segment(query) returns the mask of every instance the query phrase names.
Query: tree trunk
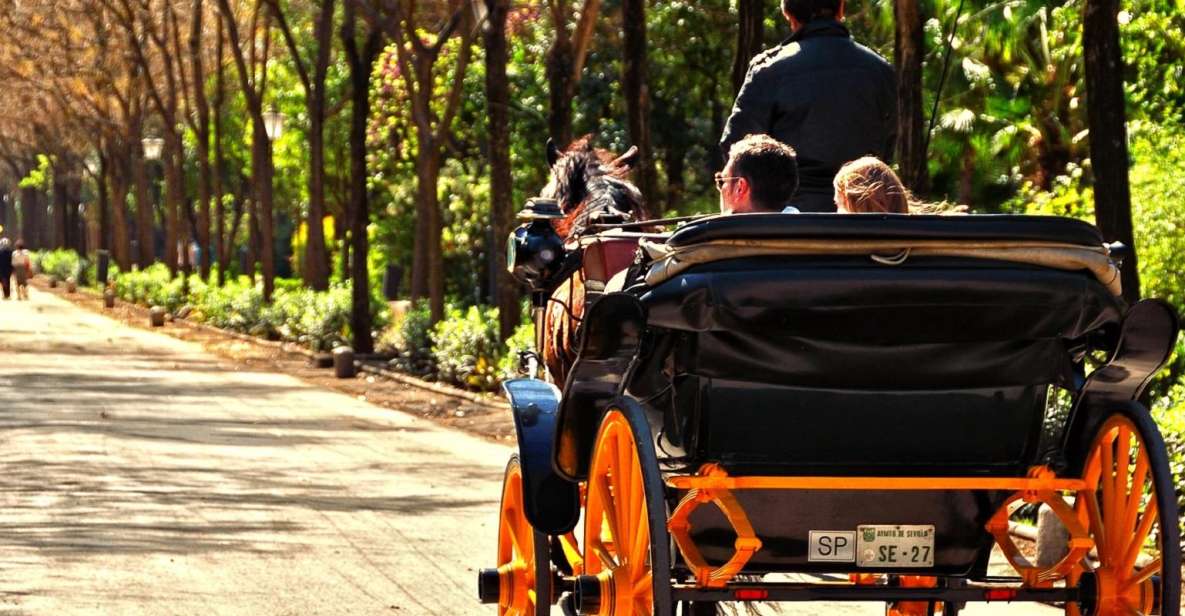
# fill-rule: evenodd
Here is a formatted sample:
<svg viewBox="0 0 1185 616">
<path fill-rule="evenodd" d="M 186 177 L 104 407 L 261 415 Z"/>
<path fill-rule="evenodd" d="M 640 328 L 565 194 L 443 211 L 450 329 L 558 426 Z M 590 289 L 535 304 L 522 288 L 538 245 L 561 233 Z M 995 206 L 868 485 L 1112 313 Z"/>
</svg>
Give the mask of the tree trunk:
<svg viewBox="0 0 1185 616">
<path fill-rule="evenodd" d="M 272 158 L 271 142 L 266 133 L 261 107 L 252 111 L 253 119 L 252 175 L 255 186 L 254 213 L 252 217 L 258 230 L 259 241 L 258 254 L 263 284 L 263 298 L 266 303 L 270 303 L 274 292 L 275 259 L 273 201 L 273 180 L 274 170 Z"/>
<path fill-rule="evenodd" d="M 258 266 L 261 242 L 259 238 L 258 213 L 258 205 L 255 198 L 251 198 L 246 205 L 246 219 L 248 240 L 246 253 L 247 263 L 242 273 L 248 275 L 253 285 L 257 283 L 258 277 Z"/>
<path fill-rule="evenodd" d="M 215 212 L 215 238 L 217 242 L 216 251 L 218 260 L 217 283 L 219 287 L 224 285 L 230 264 L 235 230 L 227 230 L 226 225 L 223 176 L 225 168 L 222 144 L 223 128 L 223 112 L 225 92 L 224 33 L 222 20 L 218 19 L 215 88 L 212 113 L 213 117 L 213 146 L 214 150 L 213 193 Z"/>
<path fill-rule="evenodd" d="M 99 166 L 98 172 L 95 178 L 96 184 L 98 215 L 98 242 L 97 249 L 110 252 L 110 235 L 111 227 L 109 186 L 107 182 L 107 171 L 108 163 L 105 155 L 99 154 L 98 160 Z"/>
<path fill-rule="evenodd" d="M 488 19 L 485 37 L 487 111 L 489 127 L 490 193 L 490 210 L 493 241 L 486 251 L 489 256 L 489 276 L 494 303 L 499 308 L 499 331 L 501 340 L 507 340 L 513 333 L 521 317 L 519 307 L 520 295 L 516 283 L 507 270 L 506 253 L 498 248 L 509 234 L 512 223 L 512 174 L 509 141 L 510 137 L 509 116 L 510 92 L 507 72 L 508 48 L 506 29 L 510 0 L 486 0 Z"/>
<path fill-rule="evenodd" d="M 570 94 L 573 90 L 569 82 L 572 78 L 572 68 L 574 51 L 571 39 L 567 32 L 565 23 L 554 23 L 555 38 L 547 54 L 545 70 L 549 86 L 549 98 L 550 104 L 548 122 L 550 136 L 561 148 L 566 146 L 573 140 L 572 98 Z"/>
<path fill-rule="evenodd" d="M 140 149 L 140 144 L 133 144 L 134 151 L 131 163 L 137 214 L 138 264 L 141 269 L 147 268 L 154 260 L 154 236 L 153 207 L 149 182 L 147 164 Z"/>
<path fill-rule="evenodd" d="M 32 187 L 21 187 L 20 192 L 20 203 L 22 212 L 21 219 L 21 236 L 29 250 L 41 248 L 38 238 L 40 219 L 38 210 L 43 207 L 40 201 L 40 191 Z"/>
<path fill-rule="evenodd" d="M 352 110 L 349 138 L 351 172 L 350 176 L 351 248 L 354 258 L 351 269 L 352 279 L 352 299 L 351 322 L 354 350 L 359 353 L 373 353 L 372 324 L 370 310 L 367 227 L 369 222 L 368 199 L 366 183 L 367 176 L 366 145 L 367 121 L 369 114 L 369 86 L 372 67 L 380 49 L 381 35 L 375 30 L 370 31 L 361 51 L 356 42 L 356 18 L 352 3 L 346 2 L 341 33 L 350 73 Z"/>
<path fill-rule="evenodd" d="M 322 3 L 314 31 L 317 47 L 311 90 L 308 94 L 307 105 L 310 123 L 308 141 L 310 161 L 308 181 L 309 201 L 304 270 L 306 284 L 314 289 L 323 290 L 328 289 L 329 267 L 323 224 L 325 214 L 324 123 L 326 102 L 325 87 L 332 43 L 332 26 L 334 15 L 335 0 L 327 0 Z"/>
<path fill-rule="evenodd" d="M 624 42 L 623 92 L 626 100 L 630 141 L 639 148 L 638 167 L 639 187 L 642 192 L 644 202 L 651 213 L 660 214 L 657 175 L 650 141 L 649 118 L 649 97 L 647 75 L 647 53 L 645 0 L 622 0 L 622 11 Z"/>
<path fill-rule="evenodd" d="M 204 281 L 208 281 L 213 257 L 213 247 L 211 239 L 211 216 L 212 172 L 210 162 L 210 111 L 206 93 L 206 78 L 203 62 L 202 36 L 203 24 L 203 0 L 194 0 L 193 5 L 189 46 L 193 79 L 193 96 L 196 112 L 196 153 L 198 160 L 198 175 L 197 190 L 199 203 L 197 229 L 197 241 L 199 245 L 199 266 L 201 277 Z"/>
<path fill-rule="evenodd" d="M 1122 242 L 1129 247 L 1130 253 L 1124 260 L 1122 268 L 1124 298 L 1131 302 L 1138 300 L 1140 296 L 1136 251 L 1133 232 L 1130 189 L 1128 172 L 1129 160 L 1127 145 L 1125 102 L 1123 87 L 1123 62 L 1117 18 L 1119 7 L 1119 0 L 1086 0 L 1083 16 L 1083 40 L 1090 152 L 1094 181 L 1096 221 L 1106 240 Z"/>
<path fill-rule="evenodd" d="M 180 135 L 173 131 L 166 131 L 165 144 L 162 161 L 165 189 L 164 209 L 165 217 L 165 245 L 163 258 L 172 276 L 176 276 L 180 265 L 188 252 L 184 245 L 181 221 L 181 202 L 184 198 L 184 179 L 181 158 L 183 154 Z"/>
<path fill-rule="evenodd" d="M 52 206 L 53 210 L 52 223 L 52 248 L 68 248 L 67 228 L 68 224 L 67 207 L 68 198 L 66 192 L 64 173 L 61 169 L 54 168 L 52 187 Z"/>
<path fill-rule="evenodd" d="M 105 181 L 109 181 L 111 198 L 109 203 L 111 224 L 111 250 L 112 258 L 121 271 L 129 271 L 131 267 L 129 225 L 127 207 L 128 185 L 126 163 L 126 158 L 116 155 L 109 155 L 104 166 Z"/>
<path fill-rule="evenodd" d="M 897 150 L 896 155 L 902 182 L 914 192 L 922 192 L 928 188 L 928 174 L 925 147 L 926 127 L 924 119 L 922 88 L 924 44 L 923 17 L 921 11 L 920 0 L 894 0 L 894 7 L 896 28 L 894 57 L 898 81 L 897 94 Z"/>
<path fill-rule="evenodd" d="M 432 323 L 444 318 L 444 293 L 442 239 L 442 220 L 437 192 L 441 165 L 440 149 L 422 137 L 416 162 L 417 184 L 417 210 L 420 214 L 417 221 L 416 249 L 413 256 L 413 274 L 418 271 L 424 275 Z"/>
<path fill-rule="evenodd" d="M 765 0 L 738 0 L 738 17 L 739 24 L 736 49 L 731 75 L 734 93 L 739 92 L 747 73 L 750 60 L 764 48 L 764 34 Z"/>
</svg>

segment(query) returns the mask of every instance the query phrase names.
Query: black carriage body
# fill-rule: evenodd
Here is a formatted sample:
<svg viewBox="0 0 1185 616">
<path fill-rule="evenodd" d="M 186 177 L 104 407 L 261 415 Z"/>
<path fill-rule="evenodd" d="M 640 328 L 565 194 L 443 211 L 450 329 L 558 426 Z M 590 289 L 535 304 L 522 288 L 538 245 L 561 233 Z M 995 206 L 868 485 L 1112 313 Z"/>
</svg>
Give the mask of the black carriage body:
<svg viewBox="0 0 1185 616">
<path fill-rule="evenodd" d="M 1083 356 L 1102 342 L 1113 343 L 1125 310 L 1120 300 L 1091 273 L 997 260 L 950 256 L 871 259 L 866 255 L 747 256 L 697 264 L 656 285 L 637 284 L 627 290 L 643 307 L 644 335 L 622 333 L 623 309 L 591 309 L 584 335 L 595 340 L 566 386 L 557 438 L 557 468 L 577 480 L 585 470 L 598 411 L 624 378 L 629 393 L 647 404 L 664 468 L 685 474 L 713 461 L 733 475 L 835 476 L 835 490 L 742 490 L 735 493 L 763 543 L 745 571 L 853 571 L 854 563 L 812 563 L 807 560 L 807 537 L 811 530 L 854 530 L 861 524 L 934 524 L 937 538 L 934 566 L 917 573 L 982 576 L 993 540 L 983 527 L 1008 494 L 988 491 L 844 491 L 843 477 L 1023 476 L 1032 465 L 1045 462 L 1067 465 L 1063 443 L 1042 439 L 1049 387 L 1077 390 L 1084 384 Z M 826 242 L 922 240 L 1047 242 L 1097 248 L 1104 242 L 1093 227 L 1073 220 L 1035 217 L 924 217 L 752 215 L 715 219 L 686 226 L 667 240 L 667 246 L 684 247 L 706 242 L 803 239 Z M 704 507 L 692 514 L 692 535 L 710 564 L 719 565 L 732 555 L 735 533 L 716 508 Z M 671 488 L 667 496 L 672 508 L 684 494 Z"/>
</svg>

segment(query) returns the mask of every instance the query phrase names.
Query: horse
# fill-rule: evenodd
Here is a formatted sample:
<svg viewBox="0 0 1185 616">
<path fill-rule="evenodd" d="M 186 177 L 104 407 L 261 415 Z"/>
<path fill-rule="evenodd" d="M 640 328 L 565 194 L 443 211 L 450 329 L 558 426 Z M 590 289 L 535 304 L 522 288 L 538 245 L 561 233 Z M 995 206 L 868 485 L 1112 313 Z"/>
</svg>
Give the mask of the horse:
<svg viewBox="0 0 1185 616">
<path fill-rule="evenodd" d="M 628 222 L 648 219 L 642 193 L 627 177 L 639 158 L 636 146 L 619 156 L 591 145 L 591 136 L 584 136 L 561 151 L 550 139 L 547 145 L 547 155 L 551 176 L 540 196 L 557 202 L 564 217 L 553 220 L 553 228 L 567 242 L 578 238 L 589 230 L 590 225 L 602 222 Z M 539 332 L 542 361 L 554 382 L 563 384 L 575 358 L 578 326 L 585 309 L 585 288 L 583 273 L 579 269 L 554 290 L 543 312 L 541 328 Z"/>
</svg>

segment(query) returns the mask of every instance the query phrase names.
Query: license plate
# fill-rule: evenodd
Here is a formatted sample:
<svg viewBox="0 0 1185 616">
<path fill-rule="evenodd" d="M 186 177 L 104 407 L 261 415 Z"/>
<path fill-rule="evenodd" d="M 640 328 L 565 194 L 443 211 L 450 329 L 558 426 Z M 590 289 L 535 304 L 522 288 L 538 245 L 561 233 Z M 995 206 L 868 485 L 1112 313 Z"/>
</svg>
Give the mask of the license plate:
<svg viewBox="0 0 1185 616">
<path fill-rule="evenodd" d="M 935 526 L 931 525 L 859 525 L 857 529 L 857 563 L 858 567 L 911 568 L 934 567 Z"/>
<path fill-rule="evenodd" d="M 834 531 L 813 530 L 809 532 L 808 562 L 841 562 L 850 563 L 855 561 L 856 539 L 856 533 L 852 531 Z"/>
</svg>

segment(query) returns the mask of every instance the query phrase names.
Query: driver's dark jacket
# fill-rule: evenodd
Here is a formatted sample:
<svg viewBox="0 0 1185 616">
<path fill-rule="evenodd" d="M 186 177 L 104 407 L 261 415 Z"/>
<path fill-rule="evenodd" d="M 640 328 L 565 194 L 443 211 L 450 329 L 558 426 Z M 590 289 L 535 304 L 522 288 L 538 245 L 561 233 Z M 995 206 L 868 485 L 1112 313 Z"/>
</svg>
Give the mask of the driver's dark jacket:
<svg viewBox="0 0 1185 616">
<path fill-rule="evenodd" d="M 896 82 L 894 68 L 876 53 L 853 41 L 846 27 L 835 20 L 813 20 L 801 27 L 783 44 L 760 54 L 753 59 L 722 136 L 721 147 L 726 158 L 732 144 L 749 134 L 765 133 L 793 147 L 798 155 L 800 183 L 799 193 L 791 203 L 803 211 L 834 211 L 832 179 L 843 163 L 871 154 L 891 163 L 896 135 Z"/>
</svg>

